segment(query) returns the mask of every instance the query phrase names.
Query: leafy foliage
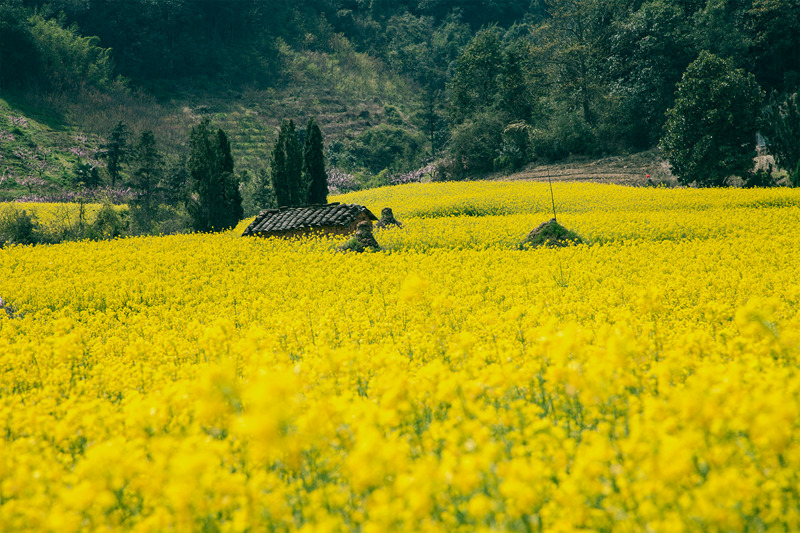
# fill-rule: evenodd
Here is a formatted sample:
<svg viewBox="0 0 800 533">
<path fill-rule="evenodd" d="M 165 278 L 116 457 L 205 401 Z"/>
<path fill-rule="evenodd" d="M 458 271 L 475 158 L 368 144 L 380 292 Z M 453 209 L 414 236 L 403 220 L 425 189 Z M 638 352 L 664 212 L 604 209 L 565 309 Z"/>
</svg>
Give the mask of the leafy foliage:
<svg viewBox="0 0 800 533">
<path fill-rule="evenodd" d="M 769 142 L 769 150 L 773 155 L 777 164 L 789 171 L 791 184 L 796 187 L 800 186 L 800 98 L 797 93 L 778 98 L 773 97 L 766 109 L 764 120 L 765 132 Z"/>
<path fill-rule="evenodd" d="M 118 210 L 110 201 L 105 201 L 97 213 L 94 220 L 88 229 L 87 235 L 90 239 L 99 240 L 104 240 L 116 238 L 125 234 L 128 227 L 128 223 L 124 216 L 122 211 Z"/>
<path fill-rule="evenodd" d="M 673 170 L 682 184 L 695 183 L 700 186 L 722 186 L 731 175 L 746 176 L 751 172 L 755 153 L 755 138 L 763 93 L 752 75 L 734 67 L 731 61 L 722 59 L 707 52 L 701 52 L 700 56 L 688 68 L 678 86 L 675 104 L 669 111 L 661 146 L 667 155 Z"/>
<path fill-rule="evenodd" d="M 627 18 L 618 21 L 615 25 L 609 60 L 614 81 L 611 85 L 611 94 L 619 100 L 619 134 L 628 146 L 639 148 L 647 148 L 657 143 L 665 120 L 665 111 L 674 104 L 675 87 L 686 68 L 696 56 L 690 27 L 686 23 L 686 13 L 682 4 L 663 0 L 653 0 L 645 3 Z"/>
<path fill-rule="evenodd" d="M 32 35 L 36 41 L 42 63 L 45 83 L 56 90 L 62 90 L 68 87 L 76 87 L 86 84 L 98 87 L 107 87 L 114 81 L 113 66 L 110 49 L 99 46 L 101 40 L 95 36 L 86 37 L 79 35 L 75 29 L 65 28 L 55 19 L 46 19 L 40 15 L 35 15 L 30 19 Z"/>
<path fill-rule="evenodd" d="M 499 88 L 499 78 L 502 72 L 503 62 L 501 43 L 498 28 L 489 28 L 479 32 L 466 47 L 455 63 L 453 78 L 451 84 L 452 104 L 451 111 L 456 122 L 462 122 L 477 111 L 485 109 L 493 105 Z"/>
<path fill-rule="evenodd" d="M 27 210 L 7 209 L 0 212 L 0 248 L 6 244 L 19 244 L 24 245 L 40 243 L 39 226 L 35 213 L 29 213 Z"/>
<path fill-rule="evenodd" d="M 366 170 L 374 174 L 378 174 L 382 171 L 396 171 L 416 166 L 420 162 L 421 156 L 422 141 L 419 136 L 411 132 L 405 127 L 397 125 L 380 125 L 364 131 L 355 138 L 347 149 L 353 159 L 360 162 Z"/>
<path fill-rule="evenodd" d="M 454 129 L 449 148 L 450 160 L 440 170 L 441 178 L 464 179 L 469 173 L 482 173 L 492 171 L 501 148 L 502 133 L 504 129 L 503 121 L 496 114 L 489 111 L 485 111 L 460 124 Z"/>
<path fill-rule="evenodd" d="M 0 58 L 2 58 L 2 68 L 0 68 L 0 88 L 22 88 L 31 86 L 39 82 L 44 74 L 44 66 L 38 47 L 37 39 L 32 32 L 28 19 L 28 12 L 18 5 L 4 2 L 0 7 Z"/>
</svg>

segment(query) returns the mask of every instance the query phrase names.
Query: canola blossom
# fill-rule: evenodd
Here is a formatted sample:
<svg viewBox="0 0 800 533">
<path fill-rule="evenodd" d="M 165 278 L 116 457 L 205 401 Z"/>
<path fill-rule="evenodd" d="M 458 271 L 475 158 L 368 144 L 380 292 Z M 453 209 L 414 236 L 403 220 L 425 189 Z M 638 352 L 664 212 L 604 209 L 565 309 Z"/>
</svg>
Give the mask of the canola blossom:
<svg viewBox="0 0 800 533">
<path fill-rule="evenodd" d="M 104 204 L 98 203 L 59 203 L 37 202 L 14 202 L 12 203 L 0 203 L 0 218 L 11 216 L 21 211 L 25 211 L 30 214 L 35 215 L 36 222 L 44 228 L 54 234 L 65 228 L 76 227 L 81 224 L 91 224 Z"/>
<path fill-rule="evenodd" d="M 553 215 L 546 183 L 408 184 L 342 195 L 334 200 L 366 204 L 375 213 L 389 205 L 405 228 L 374 231 L 383 251 L 360 254 L 335 252 L 338 241 L 320 236 L 299 240 L 240 238 L 247 221 L 228 232 L 0 249 L 0 297 L 14 308 L 13 316 L 0 310 L 0 526 L 1 531 L 429 531 L 797 531 L 800 525 L 800 196 L 797 190 L 665 190 L 585 184 L 553 184 L 559 222 L 580 234 L 587 243 L 563 249 L 518 250 L 517 245 L 530 230 Z"/>
</svg>

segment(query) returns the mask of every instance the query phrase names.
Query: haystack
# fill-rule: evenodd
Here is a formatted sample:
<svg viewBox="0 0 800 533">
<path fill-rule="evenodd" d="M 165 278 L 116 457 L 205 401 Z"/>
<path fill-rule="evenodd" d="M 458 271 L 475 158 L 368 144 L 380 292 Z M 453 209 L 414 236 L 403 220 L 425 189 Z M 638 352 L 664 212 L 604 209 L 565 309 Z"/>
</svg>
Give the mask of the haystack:
<svg viewBox="0 0 800 533">
<path fill-rule="evenodd" d="M 544 246 L 552 248 L 559 247 L 564 247 L 576 244 L 580 244 L 584 242 L 577 233 L 566 228 L 557 222 L 554 217 L 548 221 L 541 224 L 529 233 L 520 245 L 520 249 L 536 248 Z"/>
</svg>

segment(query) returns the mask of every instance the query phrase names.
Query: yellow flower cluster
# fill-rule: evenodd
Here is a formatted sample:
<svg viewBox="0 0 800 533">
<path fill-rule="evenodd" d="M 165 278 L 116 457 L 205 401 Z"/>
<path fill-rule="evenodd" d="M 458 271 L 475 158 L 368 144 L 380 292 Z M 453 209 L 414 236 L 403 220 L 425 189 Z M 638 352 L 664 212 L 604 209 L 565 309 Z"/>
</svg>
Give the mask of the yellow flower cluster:
<svg viewBox="0 0 800 533">
<path fill-rule="evenodd" d="M 49 228 L 59 228 L 77 226 L 83 216 L 83 222 L 89 224 L 94 221 L 98 211 L 102 208 L 102 204 L 92 203 L 86 203 L 82 205 L 75 203 L 34 203 L 16 202 L 0 204 L 0 217 L 12 215 L 23 210 L 36 217 L 38 223 Z"/>
<path fill-rule="evenodd" d="M 588 243 L 564 249 L 517 250 L 516 246 L 533 227 L 552 216 L 548 186 L 530 183 L 409 184 L 335 198 L 365 204 L 376 213 L 388 205 L 406 227 L 374 232 L 383 251 L 358 254 L 334 252 L 338 242 L 321 237 L 297 240 L 239 238 L 246 221 L 232 232 L 9 248 L 0 251 L 0 297 L 14 308 L 13 317 L 0 310 L 0 530 L 5 531 L 452 531 L 795 531 L 800 529 L 800 197 L 796 190 L 659 190 L 584 184 L 553 184 L 559 221 Z"/>
</svg>

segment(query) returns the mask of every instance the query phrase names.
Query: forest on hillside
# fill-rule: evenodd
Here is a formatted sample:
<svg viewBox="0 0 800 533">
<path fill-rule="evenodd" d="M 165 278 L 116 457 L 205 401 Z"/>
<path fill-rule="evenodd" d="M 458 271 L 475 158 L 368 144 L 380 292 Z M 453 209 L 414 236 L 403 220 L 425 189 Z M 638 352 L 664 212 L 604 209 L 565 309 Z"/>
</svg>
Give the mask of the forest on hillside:
<svg viewBox="0 0 800 533">
<path fill-rule="evenodd" d="M 267 204 L 270 150 L 282 120 L 317 118 L 325 138 L 326 168 L 337 170 L 343 188 L 374 186 L 418 179 L 422 169 L 435 169 L 438 179 L 462 179 L 490 172 L 515 170 L 532 161 L 554 161 L 573 155 L 596 156 L 640 151 L 659 146 L 673 156 L 724 162 L 751 157 L 757 130 L 779 150 L 798 135 L 796 93 L 800 84 L 800 4 L 795 0 L 310 0 L 295 2 L 276 0 L 6 0 L 0 7 L 0 94 L 20 107 L 58 114 L 61 125 L 95 137 L 98 154 L 119 122 L 128 124 L 132 141 L 148 129 L 171 166 L 172 183 L 176 183 L 191 129 L 205 116 L 229 132 L 247 212 Z M 721 137 L 719 128 L 737 131 L 746 141 L 730 138 L 720 149 L 681 155 L 681 143 L 696 145 Z M 724 184 L 725 175 L 704 181 L 691 177 L 712 167 L 678 161 L 687 183 Z M 800 177 L 799 155 L 789 147 L 775 159 Z M 4 151 L 2 163 L 18 174 L 26 169 L 22 159 Z M 106 162 L 95 156 L 101 182 L 110 182 Z M 121 182 L 130 181 L 131 165 L 120 167 Z M 742 165 L 722 163 L 723 172 L 735 173 Z M 81 172 L 65 167 L 62 183 Z M 687 76 L 683 100 L 678 100 L 681 80 Z M 733 87 L 749 100 L 735 100 Z M 711 121 L 717 130 L 701 131 Z"/>
</svg>

